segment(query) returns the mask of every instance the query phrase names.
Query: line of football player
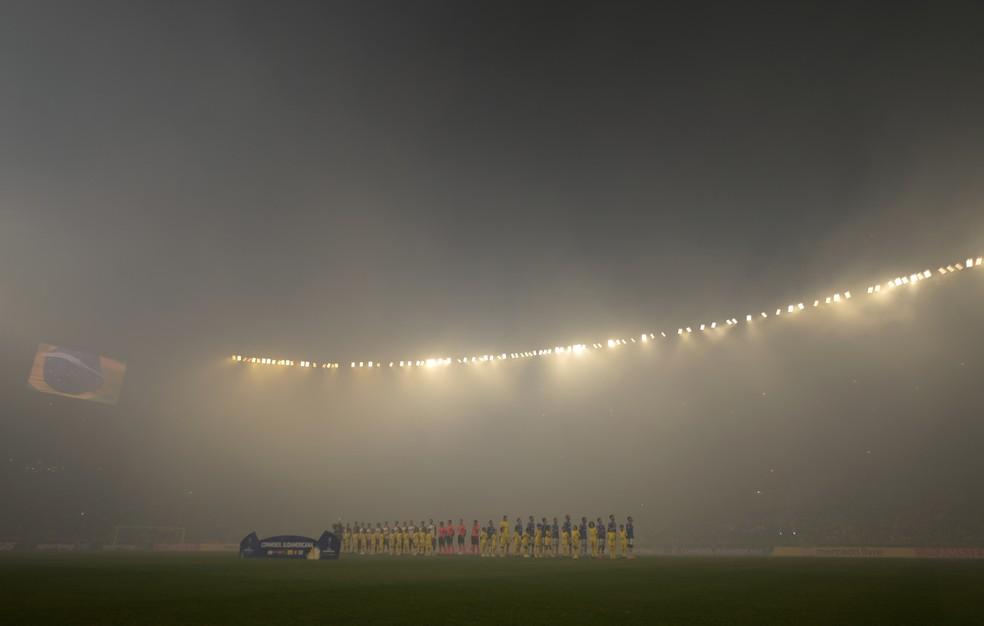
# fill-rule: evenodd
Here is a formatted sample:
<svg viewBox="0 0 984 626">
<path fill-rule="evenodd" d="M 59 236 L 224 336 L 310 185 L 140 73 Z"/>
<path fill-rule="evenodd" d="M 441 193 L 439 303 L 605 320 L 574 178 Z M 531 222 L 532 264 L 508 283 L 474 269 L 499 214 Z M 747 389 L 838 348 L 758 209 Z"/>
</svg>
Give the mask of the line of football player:
<svg viewBox="0 0 984 626">
<path fill-rule="evenodd" d="M 469 529 L 461 518 L 456 525 L 452 520 L 415 524 L 410 521 L 379 524 L 357 522 L 345 526 L 342 532 L 342 552 L 347 554 L 405 556 L 466 555 L 486 557 L 563 558 L 632 558 L 634 546 L 633 518 L 629 516 L 623 524 L 617 523 L 614 515 L 610 515 L 607 524 L 599 517 L 595 522 L 582 517 L 580 522 L 572 521 L 570 515 L 566 515 L 562 523 L 555 516 L 550 522 L 544 516 L 538 523 L 532 514 L 525 523 L 518 516 L 512 524 L 505 515 L 497 526 L 491 519 L 484 527 L 475 519 Z"/>
</svg>

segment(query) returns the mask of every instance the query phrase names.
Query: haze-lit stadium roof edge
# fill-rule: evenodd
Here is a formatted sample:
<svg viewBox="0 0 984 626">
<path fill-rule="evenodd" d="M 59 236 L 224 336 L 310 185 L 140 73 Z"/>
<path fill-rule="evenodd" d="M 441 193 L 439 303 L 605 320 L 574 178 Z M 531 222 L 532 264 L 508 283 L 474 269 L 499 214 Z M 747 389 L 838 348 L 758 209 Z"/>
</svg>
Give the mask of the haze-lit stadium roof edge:
<svg viewBox="0 0 984 626">
<path fill-rule="evenodd" d="M 704 322 L 678 328 L 670 333 L 662 330 L 641 333 L 637 336 L 622 338 L 609 338 L 601 341 L 533 349 L 506 353 L 415 359 L 367 360 L 349 361 L 345 364 L 331 361 L 297 360 L 235 354 L 230 358 L 235 364 L 286 367 L 332 369 L 359 369 L 428 368 L 458 366 L 473 366 L 503 361 L 583 354 L 587 351 L 614 348 L 619 346 L 668 339 L 674 336 L 684 337 L 693 333 L 724 330 L 742 324 L 760 323 L 773 317 L 798 314 L 812 308 L 845 304 L 855 297 L 851 290 L 845 290 L 813 299 L 797 302 L 779 307 L 772 313 L 770 308 L 736 317 L 727 317 L 720 321 Z M 864 296 L 878 297 L 882 292 L 913 285 L 937 276 L 943 277 L 969 269 L 984 269 L 984 257 L 978 256 L 938 267 L 935 274 L 929 269 L 906 275 L 901 275 L 881 283 L 873 283 L 864 288 Z"/>
</svg>

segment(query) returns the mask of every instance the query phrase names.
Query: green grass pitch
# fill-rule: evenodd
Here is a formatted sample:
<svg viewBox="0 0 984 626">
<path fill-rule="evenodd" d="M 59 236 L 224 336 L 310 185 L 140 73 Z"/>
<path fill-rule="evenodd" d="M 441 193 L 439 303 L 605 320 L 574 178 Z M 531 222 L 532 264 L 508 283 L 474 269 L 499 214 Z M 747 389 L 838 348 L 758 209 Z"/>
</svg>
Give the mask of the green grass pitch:
<svg viewBox="0 0 984 626">
<path fill-rule="evenodd" d="M 292 624 L 602 624 L 877 624 L 984 624 L 984 562 L 895 560 L 724 558 L 642 558 L 632 561 L 505 560 L 458 557 L 426 558 L 349 557 L 338 561 L 245 561 L 226 554 L 12 554 L 0 555 L 0 613 L 3 624 Z"/>
</svg>

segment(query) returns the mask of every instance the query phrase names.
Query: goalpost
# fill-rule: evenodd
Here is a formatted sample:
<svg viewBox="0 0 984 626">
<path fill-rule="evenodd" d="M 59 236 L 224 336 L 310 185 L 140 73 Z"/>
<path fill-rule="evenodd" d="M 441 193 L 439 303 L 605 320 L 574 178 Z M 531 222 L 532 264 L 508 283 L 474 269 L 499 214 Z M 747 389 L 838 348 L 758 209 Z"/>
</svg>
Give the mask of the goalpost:
<svg viewBox="0 0 984 626">
<path fill-rule="evenodd" d="M 111 545 L 113 549 L 142 549 L 151 550 L 155 545 L 164 544 L 185 544 L 185 528 L 168 526 L 138 526 L 124 525 L 114 527 L 114 533 Z"/>
</svg>

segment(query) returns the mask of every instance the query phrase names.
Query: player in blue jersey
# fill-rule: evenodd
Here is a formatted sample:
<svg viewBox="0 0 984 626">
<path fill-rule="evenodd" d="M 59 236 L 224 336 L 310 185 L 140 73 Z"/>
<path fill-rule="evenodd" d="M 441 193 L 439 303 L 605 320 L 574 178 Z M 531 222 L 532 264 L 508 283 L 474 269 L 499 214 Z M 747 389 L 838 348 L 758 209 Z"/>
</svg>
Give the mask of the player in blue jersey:
<svg viewBox="0 0 984 626">
<path fill-rule="evenodd" d="M 598 538 L 598 550 L 600 558 L 604 558 L 605 554 L 606 538 L 605 533 L 606 527 L 601 517 L 598 517 L 596 521 L 596 527 Z"/>
<path fill-rule="evenodd" d="M 588 553 L 588 522 L 586 517 L 582 516 L 581 522 L 578 528 L 580 538 L 581 552 L 581 557 L 586 557 Z"/>
<path fill-rule="evenodd" d="M 495 556 L 497 547 L 496 532 L 495 526 L 492 520 L 489 520 L 487 527 L 485 529 L 485 546 L 486 552 L 485 556 L 491 557 Z"/>
<path fill-rule="evenodd" d="M 510 553 L 513 556 L 521 556 L 523 547 L 524 532 L 524 526 L 521 517 L 517 517 L 514 525 L 512 537 L 512 543 Z"/>
<path fill-rule="evenodd" d="M 628 515 L 625 527 L 627 550 L 626 558 L 630 559 L 634 558 L 633 552 L 634 548 L 634 531 L 633 518 Z"/>
<path fill-rule="evenodd" d="M 550 556 L 557 557 L 560 552 L 560 526 L 556 517 L 554 516 L 550 529 L 552 539 L 551 546 L 551 552 Z"/>
<path fill-rule="evenodd" d="M 526 556 L 530 557 L 534 556 L 535 547 L 534 543 L 536 522 L 534 516 L 530 514 L 526 528 L 526 534 L 528 538 L 528 548 Z"/>
</svg>

